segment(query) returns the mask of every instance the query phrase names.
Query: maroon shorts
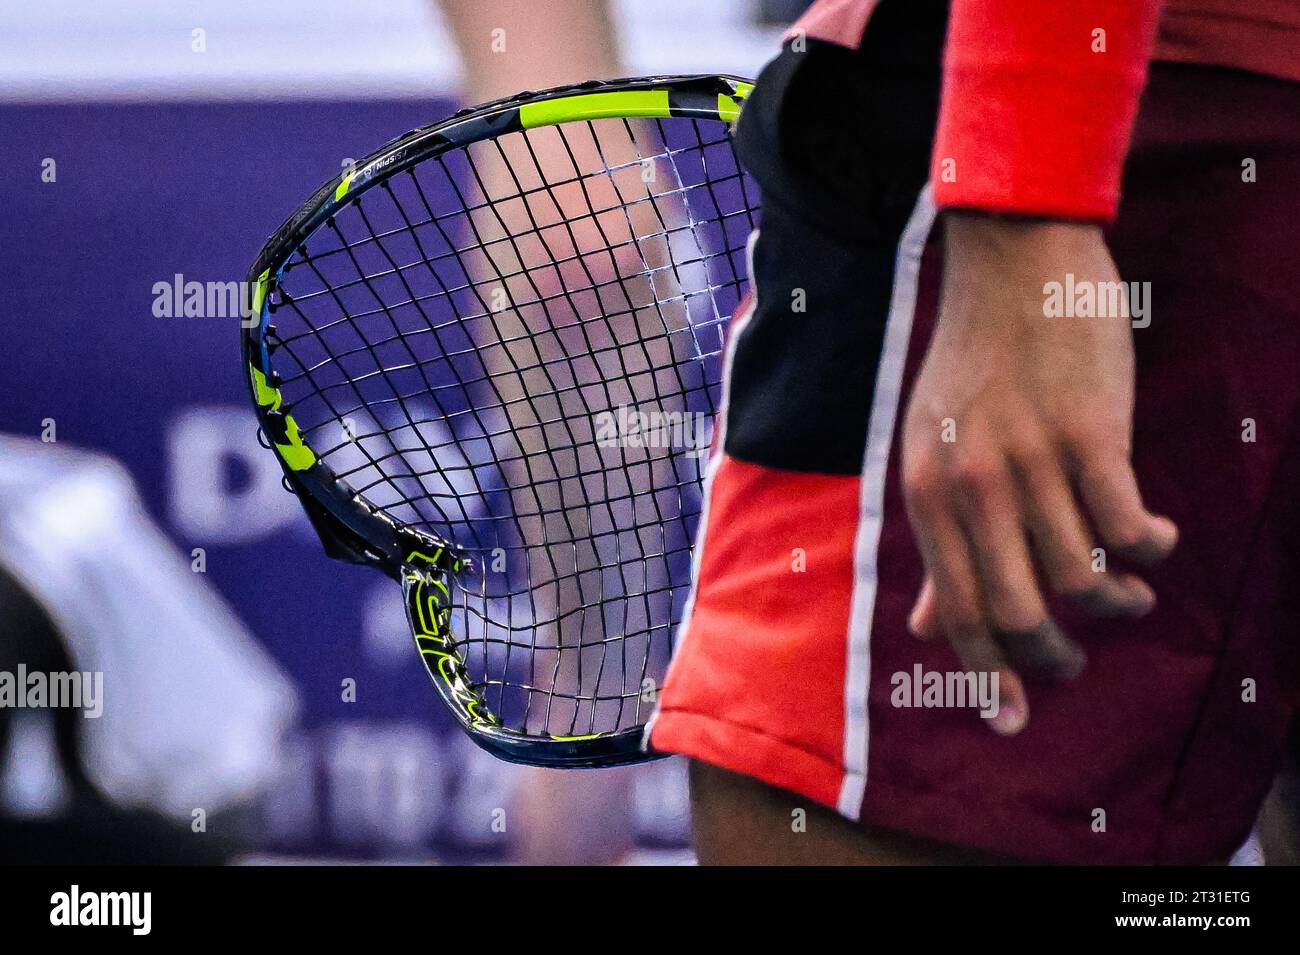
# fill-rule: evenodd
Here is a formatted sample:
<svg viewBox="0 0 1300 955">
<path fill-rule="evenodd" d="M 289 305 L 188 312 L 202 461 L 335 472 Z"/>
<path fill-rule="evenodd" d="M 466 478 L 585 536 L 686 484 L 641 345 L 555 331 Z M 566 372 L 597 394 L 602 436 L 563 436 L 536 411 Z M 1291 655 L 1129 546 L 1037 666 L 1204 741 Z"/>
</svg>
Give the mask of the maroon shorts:
<svg viewBox="0 0 1300 955">
<path fill-rule="evenodd" d="M 1086 646 L 1090 663 L 1080 678 L 1062 685 L 1030 685 L 1030 725 L 1014 738 L 997 737 L 973 708 L 898 705 L 896 674 L 954 671 L 959 665 L 947 645 L 921 643 L 905 629 L 923 574 L 898 485 L 899 416 L 930 334 L 942 250 L 925 179 L 938 90 L 942 31 L 920 14 L 894 13 L 894 20 L 871 23 L 861 52 L 811 43 L 807 53 L 785 52 L 765 70 L 737 130 L 740 154 L 763 187 L 763 221 L 752 248 L 755 294 L 732 325 L 724 411 L 711 463 L 695 590 L 649 741 L 655 749 L 681 753 L 807 796 L 855 819 L 969 847 L 1071 863 L 1203 863 L 1227 857 L 1245 838 L 1278 765 L 1297 694 L 1297 583 L 1300 579 L 1300 242 L 1300 86 L 1223 69 L 1154 65 L 1126 170 L 1123 206 L 1108 239 L 1124 280 L 1150 282 L 1150 324 L 1133 329 L 1137 360 L 1134 462 L 1147 506 L 1177 522 L 1183 535 L 1174 556 L 1144 576 L 1156 589 L 1160 606 L 1140 622 L 1097 621 L 1052 603 L 1057 619 Z"/>
</svg>

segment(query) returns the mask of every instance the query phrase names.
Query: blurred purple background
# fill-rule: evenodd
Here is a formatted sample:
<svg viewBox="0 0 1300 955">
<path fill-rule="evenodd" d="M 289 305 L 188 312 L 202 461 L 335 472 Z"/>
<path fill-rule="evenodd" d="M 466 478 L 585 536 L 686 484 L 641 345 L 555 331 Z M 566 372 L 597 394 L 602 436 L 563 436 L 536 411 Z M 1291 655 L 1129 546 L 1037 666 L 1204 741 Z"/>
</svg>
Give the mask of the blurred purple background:
<svg viewBox="0 0 1300 955">
<path fill-rule="evenodd" d="M 257 808 L 254 838 L 266 851 L 366 857 L 499 857 L 506 849 L 480 821 L 505 800 L 520 771 L 479 753 L 441 712 L 406 631 L 397 588 L 376 572 L 328 561 L 290 494 L 281 488 L 275 460 L 257 445 L 239 360 L 236 320 L 154 316 L 155 282 L 240 280 L 268 233 L 317 185 L 392 136 L 455 110 L 453 101 L 411 101 L 262 104 L 198 103 L 0 106 L 0 166 L 8 204 L 0 251 L 10 270 L 0 289 L 0 306 L 16 333 L 0 353 L 0 428 L 36 438 L 46 418 L 56 421 L 58 442 L 108 453 L 127 465 L 153 518 L 187 555 L 198 546 L 206 551 L 206 574 L 294 683 L 301 700 L 301 726 L 289 741 L 280 778 Z M 638 839 L 649 846 L 681 845 L 684 836 L 677 768 L 657 766 L 641 773 Z M 357 680 L 357 702 L 341 702 L 345 678 Z M 56 181 L 42 181 L 43 161 L 53 158 Z"/>
</svg>

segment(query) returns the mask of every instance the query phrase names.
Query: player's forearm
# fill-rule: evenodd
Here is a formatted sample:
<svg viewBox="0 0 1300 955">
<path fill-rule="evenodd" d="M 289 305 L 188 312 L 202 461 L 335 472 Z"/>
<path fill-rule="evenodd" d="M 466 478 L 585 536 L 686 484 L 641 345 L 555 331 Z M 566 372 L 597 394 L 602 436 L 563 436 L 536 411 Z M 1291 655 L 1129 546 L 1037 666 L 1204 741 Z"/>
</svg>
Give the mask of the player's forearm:
<svg viewBox="0 0 1300 955">
<path fill-rule="evenodd" d="M 1153 46 L 1161 0 L 954 0 L 950 16 L 941 109 L 933 160 L 932 176 L 938 205 L 1096 221 L 1110 220 L 1117 209 L 1121 170 Z"/>
<path fill-rule="evenodd" d="M 623 76 L 612 15 L 604 0 L 438 0 L 462 54 L 466 75 L 466 94 L 471 102 L 482 102 L 527 89 L 536 89 L 593 79 Z"/>
</svg>

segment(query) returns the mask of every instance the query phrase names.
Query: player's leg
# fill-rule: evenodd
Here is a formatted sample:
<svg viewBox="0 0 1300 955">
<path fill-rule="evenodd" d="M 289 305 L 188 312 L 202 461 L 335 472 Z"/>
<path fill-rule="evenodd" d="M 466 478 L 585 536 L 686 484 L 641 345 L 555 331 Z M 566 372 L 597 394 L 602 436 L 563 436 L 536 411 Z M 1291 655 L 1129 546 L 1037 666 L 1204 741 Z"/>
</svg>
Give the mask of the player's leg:
<svg viewBox="0 0 1300 955">
<path fill-rule="evenodd" d="M 691 809 L 693 824 L 693 842 L 698 861 L 704 865 L 952 865 L 1010 864 L 1020 861 L 1011 857 L 977 851 L 849 821 L 840 814 L 808 798 L 699 761 L 690 762 Z"/>
<path fill-rule="evenodd" d="M 510 488 L 514 540 L 505 543 L 506 574 L 527 579 L 529 621 L 520 614 L 520 631 L 527 630 L 528 684 L 540 689 L 527 702 L 533 730 L 573 734 L 640 724 L 641 680 L 666 658 L 675 587 L 684 590 L 689 542 L 685 522 L 698 507 L 687 448 L 668 443 L 686 436 L 681 422 L 693 397 L 680 366 L 718 347 L 718 318 L 704 313 L 712 299 L 708 262 L 726 250 L 706 247 L 695 226 L 708 209 L 691 216 L 676 164 L 702 161 L 704 145 L 667 148 L 652 122 L 612 122 L 532 129 L 475 152 L 474 184 L 481 197 L 468 223 L 483 250 L 464 265 L 484 312 L 471 329 L 483 363 L 484 407 L 503 420 L 490 436 L 506 483 Z M 667 528 L 661 540 L 647 532 L 652 523 Z M 629 416 L 643 430 L 623 433 Z"/>
<path fill-rule="evenodd" d="M 725 143 L 720 123 L 710 141 L 668 147 L 652 121 L 608 122 L 536 129 L 478 149 L 472 174 L 476 208 L 466 223 L 481 247 L 462 264 L 483 313 L 471 330 L 481 361 L 485 416 L 504 484 L 513 489 L 497 524 L 510 528 L 495 589 L 527 590 L 527 599 L 512 598 L 513 629 L 487 635 L 512 644 L 518 681 L 536 689 L 513 694 L 532 731 L 567 735 L 624 728 L 644 722 L 654 701 L 644 682 L 660 673 L 669 653 L 670 623 L 689 580 L 689 522 L 699 511 L 695 449 L 672 441 L 707 443 L 707 436 L 679 423 L 709 397 L 681 368 L 720 348 L 720 321 L 711 306 L 724 278 L 708 270 L 727 250 L 707 245 L 718 237 L 696 231 L 721 212 L 687 206 L 701 188 L 685 189 L 679 163 L 716 177 Z M 627 846 L 613 834 L 630 832 L 630 775 L 625 772 L 582 774 L 530 770 L 515 799 L 520 856 L 532 862 L 612 861 Z M 562 824 L 547 814 L 546 806 L 591 805 L 600 810 Z M 610 422 L 622 429 L 629 415 L 651 423 L 631 436 L 607 433 Z"/>
</svg>

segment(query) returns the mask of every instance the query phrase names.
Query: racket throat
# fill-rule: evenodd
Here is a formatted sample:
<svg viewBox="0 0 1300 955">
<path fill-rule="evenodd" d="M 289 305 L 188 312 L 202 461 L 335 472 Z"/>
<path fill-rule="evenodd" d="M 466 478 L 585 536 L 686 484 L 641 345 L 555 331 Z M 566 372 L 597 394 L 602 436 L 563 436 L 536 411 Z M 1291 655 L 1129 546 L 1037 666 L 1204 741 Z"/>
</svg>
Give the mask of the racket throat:
<svg viewBox="0 0 1300 955">
<path fill-rule="evenodd" d="M 451 620 L 452 594 L 455 575 L 467 570 L 467 561 L 446 544 L 431 547 L 417 547 L 408 554 L 400 572 L 406 615 L 415 643 L 436 690 L 464 727 L 471 731 L 500 727 L 500 720 L 488 707 L 474 685 L 452 632 Z"/>
</svg>

